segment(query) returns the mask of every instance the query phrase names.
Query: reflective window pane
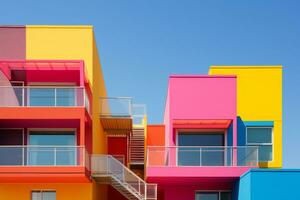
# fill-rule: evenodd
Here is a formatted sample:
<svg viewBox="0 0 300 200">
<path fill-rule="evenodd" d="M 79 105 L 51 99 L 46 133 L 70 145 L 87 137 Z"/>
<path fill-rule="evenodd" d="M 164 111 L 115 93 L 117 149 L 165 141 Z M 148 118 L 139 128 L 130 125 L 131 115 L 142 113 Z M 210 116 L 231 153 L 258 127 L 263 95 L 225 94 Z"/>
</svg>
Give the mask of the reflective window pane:
<svg viewBox="0 0 300 200">
<path fill-rule="evenodd" d="M 259 146 L 259 161 L 263 162 L 266 161 L 271 161 L 272 159 L 272 145 L 263 145 Z"/>
<path fill-rule="evenodd" d="M 29 91 L 29 98 L 30 106 L 55 106 L 55 89 L 53 88 L 30 88 Z"/>
<path fill-rule="evenodd" d="M 178 145 L 181 146 L 223 146 L 224 144 L 224 134 L 216 133 L 188 133 L 184 132 L 186 133 L 179 133 L 178 136 Z"/>
<path fill-rule="evenodd" d="M 225 164 L 224 155 L 225 151 L 223 147 L 224 143 L 224 134 L 218 133 L 188 133 L 178 133 L 178 145 L 180 146 L 178 149 L 178 165 L 181 166 L 222 166 Z M 206 148 L 208 146 L 212 147 Z M 217 146 L 222 146 L 220 148 Z"/>
<path fill-rule="evenodd" d="M 56 192 L 54 191 L 33 191 L 31 194 L 31 200 L 56 200 Z"/>
<path fill-rule="evenodd" d="M 196 196 L 196 200 L 219 200 L 219 193 L 217 192 L 202 192 L 204 193 L 200 192 L 202 193 L 197 193 Z"/>
<path fill-rule="evenodd" d="M 57 88 L 56 95 L 56 105 L 59 106 L 75 106 L 75 89 L 73 88 Z"/>
<path fill-rule="evenodd" d="M 254 128 L 248 127 L 247 130 L 247 142 L 250 143 L 272 143 L 272 128 Z"/>
<path fill-rule="evenodd" d="M 29 139 L 29 145 L 35 145 L 38 147 L 29 147 L 27 151 L 28 151 L 28 165 L 45 165 L 43 166 L 52 165 L 76 165 L 77 149 L 75 146 L 75 134 L 73 131 L 57 132 L 52 132 L 34 131 L 30 132 Z"/>
</svg>

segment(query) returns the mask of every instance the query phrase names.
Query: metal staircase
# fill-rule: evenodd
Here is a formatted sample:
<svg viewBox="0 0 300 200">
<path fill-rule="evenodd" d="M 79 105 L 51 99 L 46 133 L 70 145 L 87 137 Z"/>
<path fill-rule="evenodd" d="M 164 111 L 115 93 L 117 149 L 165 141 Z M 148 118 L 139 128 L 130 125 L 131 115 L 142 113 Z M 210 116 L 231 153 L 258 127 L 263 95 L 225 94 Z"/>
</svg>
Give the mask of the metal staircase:
<svg viewBox="0 0 300 200">
<path fill-rule="evenodd" d="M 113 187 L 129 200 L 157 200 L 157 184 L 147 184 L 144 180 L 140 178 L 129 169 L 111 155 L 92 155 L 91 160 L 92 165 L 91 172 L 93 179 L 97 182 L 101 184 L 109 184 Z"/>
<path fill-rule="evenodd" d="M 145 139 L 144 132 L 144 128 L 137 128 L 139 129 L 134 128 L 131 135 L 130 139 L 129 158 L 129 163 L 132 165 L 144 165 L 144 143 Z"/>
</svg>

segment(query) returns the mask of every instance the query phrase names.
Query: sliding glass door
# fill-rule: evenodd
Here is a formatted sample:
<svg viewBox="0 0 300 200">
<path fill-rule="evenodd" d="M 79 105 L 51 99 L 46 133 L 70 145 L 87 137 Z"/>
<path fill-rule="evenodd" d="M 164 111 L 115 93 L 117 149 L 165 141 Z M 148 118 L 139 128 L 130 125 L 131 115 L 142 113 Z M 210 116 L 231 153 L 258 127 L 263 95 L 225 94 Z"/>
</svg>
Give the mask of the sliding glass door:
<svg viewBox="0 0 300 200">
<path fill-rule="evenodd" d="M 178 141 L 177 164 L 180 166 L 224 166 L 224 134 L 219 132 L 213 133 L 215 132 L 178 132 Z"/>
<path fill-rule="evenodd" d="M 29 138 L 29 143 L 30 147 L 28 149 L 28 165 L 41 165 L 48 166 L 46 165 L 55 166 L 76 165 L 77 148 L 75 147 L 76 143 L 75 131 L 30 131 Z"/>
</svg>

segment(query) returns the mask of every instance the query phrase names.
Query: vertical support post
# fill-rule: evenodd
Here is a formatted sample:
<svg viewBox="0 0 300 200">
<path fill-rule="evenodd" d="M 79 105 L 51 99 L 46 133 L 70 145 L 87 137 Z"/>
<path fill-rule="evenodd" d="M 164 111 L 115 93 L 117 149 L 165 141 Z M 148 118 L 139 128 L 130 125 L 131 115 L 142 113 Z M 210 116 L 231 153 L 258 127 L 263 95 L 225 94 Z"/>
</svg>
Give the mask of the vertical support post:
<svg viewBox="0 0 300 200">
<path fill-rule="evenodd" d="M 25 153 L 24 148 L 26 147 L 22 146 L 22 164 L 24 167 L 25 163 Z"/>
<path fill-rule="evenodd" d="M 56 166 L 56 156 L 57 158 L 56 153 L 56 147 L 54 147 L 54 166 Z"/>
<path fill-rule="evenodd" d="M 31 88 L 27 86 L 26 94 L 27 98 L 26 97 L 27 101 L 27 105 L 29 108 L 30 104 L 30 99 L 31 91 L 30 93 Z"/>
<path fill-rule="evenodd" d="M 54 105 L 56 108 L 57 102 L 56 103 L 57 99 L 56 101 L 57 94 L 55 93 L 57 93 L 56 89 L 58 88 L 54 88 Z"/>
<path fill-rule="evenodd" d="M 199 157 L 200 161 L 199 160 L 200 164 L 199 166 L 202 166 L 202 149 L 201 146 L 199 150 L 200 156 L 199 154 L 200 159 Z"/>
</svg>

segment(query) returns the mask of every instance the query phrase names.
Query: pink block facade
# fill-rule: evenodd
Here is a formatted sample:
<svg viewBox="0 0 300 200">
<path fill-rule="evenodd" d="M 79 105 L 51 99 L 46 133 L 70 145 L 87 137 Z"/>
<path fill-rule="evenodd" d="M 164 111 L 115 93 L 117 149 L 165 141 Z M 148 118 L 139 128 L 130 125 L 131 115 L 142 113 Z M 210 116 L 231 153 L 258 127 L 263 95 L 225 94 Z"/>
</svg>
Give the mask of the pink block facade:
<svg viewBox="0 0 300 200">
<path fill-rule="evenodd" d="M 179 199 L 195 199 L 195 191 L 200 190 L 230 190 L 233 184 L 240 176 L 251 168 L 247 166 L 178 166 L 179 146 L 177 139 L 180 130 L 197 130 L 197 126 L 203 130 L 215 130 L 220 121 L 231 124 L 226 129 L 224 135 L 226 141 L 224 146 L 237 146 L 237 140 L 236 81 L 236 76 L 216 76 L 200 75 L 196 76 L 186 75 L 174 75 L 169 78 L 168 90 L 164 115 L 165 135 L 165 145 L 166 149 L 161 148 L 158 152 L 154 152 L 149 153 L 149 157 L 156 157 L 156 164 L 162 162 L 157 160 L 163 160 L 168 164 L 157 166 L 149 164 L 146 168 L 147 181 L 155 183 L 158 183 L 159 196 L 163 199 L 170 199 L 174 200 Z M 233 151 L 233 159 L 236 159 L 237 153 Z M 164 159 L 162 154 L 167 154 L 168 158 Z M 181 124 L 175 124 L 176 122 Z"/>
</svg>

